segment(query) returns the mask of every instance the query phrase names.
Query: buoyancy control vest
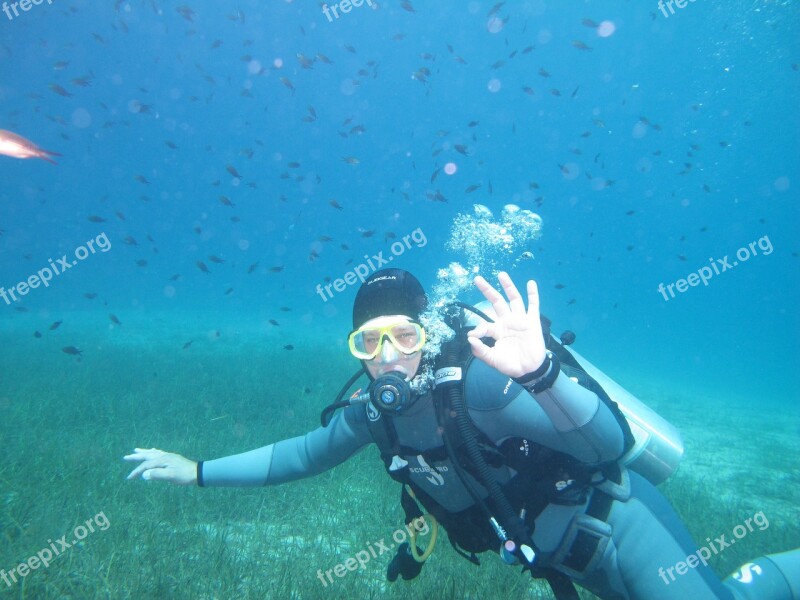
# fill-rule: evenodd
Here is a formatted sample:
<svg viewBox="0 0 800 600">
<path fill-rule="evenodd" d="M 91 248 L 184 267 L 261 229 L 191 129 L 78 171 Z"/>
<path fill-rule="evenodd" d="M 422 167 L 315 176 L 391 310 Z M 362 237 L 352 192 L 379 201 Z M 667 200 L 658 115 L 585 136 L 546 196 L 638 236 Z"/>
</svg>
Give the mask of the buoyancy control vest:
<svg viewBox="0 0 800 600">
<path fill-rule="evenodd" d="M 463 327 L 463 315 L 457 314 L 450 319 L 449 326 L 457 332 L 454 338 L 445 344 L 433 368 L 438 374 L 436 387 L 432 393 L 438 423 L 444 443 L 439 447 L 423 449 L 399 445 L 392 415 L 384 413 L 379 419 L 366 419 L 388 474 L 394 479 L 409 486 L 417 499 L 447 531 L 450 542 L 458 552 L 477 564 L 476 553 L 498 549 L 498 532 L 486 515 L 505 512 L 505 518 L 497 519 L 505 530 L 530 540 L 535 519 L 549 503 L 575 505 L 585 503 L 593 475 L 610 465 L 587 465 L 569 455 L 546 447 L 526 438 L 509 438 L 497 446 L 473 424 L 463 403 L 467 374 L 473 358 L 466 336 L 468 328 Z M 479 485 L 473 491 L 477 501 L 472 506 L 455 513 L 448 511 L 410 479 L 407 466 L 412 458 L 420 455 L 433 470 L 445 460 L 468 473 Z M 550 333 L 550 322 L 543 316 L 542 325 L 547 348 L 562 360 L 562 370 L 584 387 L 596 393 L 612 412 L 624 433 L 624 454 L 633 444 L 633 437 L 624 417 L 616 405 Z M 514 474 L 509 480 L 492 491 L 491 475 L 481 471 L 481 462 L 496 469 L 505 466 Z M 420 511 L 408 497 L 404 487 L 401 502 L 407 514 L 406 523 L 420 515 Z M 458 372 L 457 378 L 447 376 Z"/>
</svg>

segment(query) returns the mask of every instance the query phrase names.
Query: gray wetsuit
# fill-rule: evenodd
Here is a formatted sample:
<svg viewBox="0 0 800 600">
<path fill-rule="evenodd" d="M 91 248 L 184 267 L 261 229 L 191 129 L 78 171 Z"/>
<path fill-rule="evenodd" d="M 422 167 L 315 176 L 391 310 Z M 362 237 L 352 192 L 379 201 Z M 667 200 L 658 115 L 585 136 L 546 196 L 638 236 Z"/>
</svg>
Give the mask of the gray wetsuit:
<svg viewBox="0 0 800 600">
<path fill-rule="evenodd" d="M 747 564 L 747 573 L 721 582 L 711 568 L 701 563 L 687 565 L 687 558 L 699 550 L 681 521 L 664 497 L 645 478 L 624 469 L 621 485 L 605 484 L 598 486 L 614 499 L 605 523 L 594 523 L 584 514 L 596 489 L 592 487 L 582 503 L 569 505 L 550 503 L 536 516 L 533 539 L 542 560 L 568 575 L 577 583 L 604 599 L 773 599 L 800 600 L 800 581 L 788 572 L 800 573 L 800 556 L 797 552 L 762 558 Z M 560 373 L 553 387 L 535 396 L 499 372 L 476 360 L 468 371 L 465 389 L 466 405 L 474 426 L 498 446 L 512 438 L 527 439 L 591 465 L 617 460 L 623 451 L 624 433 L 611 410 L 596 395 Z M 379 413 L 352 405 L 336 414 L 328 426 L 245 453 L 205 462 L 201 464 L 203 486 L 255 486 L 279 484 L 319 474 L 340 464 L 374 441 L 367 422 Z M 475 504 L 447 455 L 431 464 L 420 454 L 403 456 L 397 467 L 408 470 L 408 478 L 447 511 L 460 512 Z M 431 394 L 422 396 L 402 414 L 392 417 L 398 440 L 403 446 L 425 450 L 443 447 Z M 561 565 L 578 528 L 586 526 L 607 536 L 582 573 Z M 516 475 L 510 467 L 502 465 L 492 469 L 501 485 Z"/>
</svg>

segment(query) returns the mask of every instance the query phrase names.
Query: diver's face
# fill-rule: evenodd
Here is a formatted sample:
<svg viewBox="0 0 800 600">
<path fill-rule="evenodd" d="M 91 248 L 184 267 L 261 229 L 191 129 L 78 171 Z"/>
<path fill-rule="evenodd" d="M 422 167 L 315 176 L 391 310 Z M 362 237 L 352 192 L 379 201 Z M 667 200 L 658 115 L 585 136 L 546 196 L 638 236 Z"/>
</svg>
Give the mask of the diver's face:
<svg viewBox="0 0 800 600">
<path fill-rule="evenodd" d="M 406 380 L 413 379 L 420 365 L 422 352 L 418 351 L 408 354 L 401 352 L 387 336 L 382 340 L 380 350 L 375 358 L 364 361 L 367 371 L 373 379 L 391 372 L 402 374 Z M 399 322 L 410 322 L 407 317 L 398 315 L 378 317 L 367 322 L 362 327 L 373 327 L 378 328 Z"/>
</svg>

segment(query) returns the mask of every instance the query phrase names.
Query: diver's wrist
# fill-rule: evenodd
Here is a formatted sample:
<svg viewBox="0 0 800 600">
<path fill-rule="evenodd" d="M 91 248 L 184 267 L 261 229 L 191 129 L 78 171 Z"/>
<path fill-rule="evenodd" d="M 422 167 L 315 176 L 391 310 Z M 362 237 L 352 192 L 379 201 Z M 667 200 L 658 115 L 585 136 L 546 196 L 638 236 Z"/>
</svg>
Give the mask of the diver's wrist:
<svg viewBox="0 0 800 600">
<path fill-rule="evenodd" d="M 555 354 L 548 350 L 542 365 L 534 371 L 518 378 L 513 378 L 514 381 L 527 389 L 530 393 L 539 393 L 548 389 L 553 385 L 560 371 L 560 362 Z"/>
</svg>

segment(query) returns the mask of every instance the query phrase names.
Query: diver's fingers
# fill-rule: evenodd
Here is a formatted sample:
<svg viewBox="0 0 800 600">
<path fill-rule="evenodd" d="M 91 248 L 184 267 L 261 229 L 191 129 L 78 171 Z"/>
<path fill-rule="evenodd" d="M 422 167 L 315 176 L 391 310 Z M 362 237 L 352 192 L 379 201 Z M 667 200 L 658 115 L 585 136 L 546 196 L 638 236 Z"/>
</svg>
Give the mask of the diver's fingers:
<svg viewBox="0 0 800 600">
<path fill-rule="evenodd" d="M 481 322 L 478 326 L 468 332 L 468 337 L 473 337 L 477 339 L 487 337 L 496 340 L 501 339 L 507 335 L 507 328 L 501 323 L 494 322 L 496 323 Z"/>
<path fill-rule="evenodd" d="M 525 312 L 525 306 L 521 295 L 516 286 L 507 272 L 500 272 L 498 278 L 508 299 L 511 311 L 520 314 Z"/>
<path fill-rule="evenodd" d="M 477 337 L 472 336 L 468 336 L 468 341 L 471 347 L 472 352 L 475 357 L 488 363 L 488 357 L 490 353 L 490 348 L 485 344 Z"/>
<path fill-rule="evenodd" d="M 484 296 L 492 305 L 497 316 L 501 318 L 510 313 L 508 305 L 500 293 L 496 290 L 481 276 L 476 276 L 474 280 L 475 284 Z"/>
<path fill-rule="evenodd" d="M 155 459 L 157 460 L 147 460 L 143 462 L 139 465 L 128 475 L 127 479 L 134 479 L 139 476 L 144 474 L 148 470 L 156 468 L 162 468 L 166 466 L 163 460 Z M 148 479 L 150 477 L 143 476 L 144 479 Z"/>
<path fill-rule="evenodd" d="M 135 448 L 134 453 L 123 457 L 123 460 L 130 461 L 152 460 L 153 459 L 166 454 L 164 451 L 154 448 L 147 449 Z"/>
<path fill-rule="evenodd" d="M 537 283 L 533 280 L 529 280 L 527 284 L 528 306 L 527 313 L 529 317 L 537 322 L 540 322 L 540 302 Z"/>
</svg>

